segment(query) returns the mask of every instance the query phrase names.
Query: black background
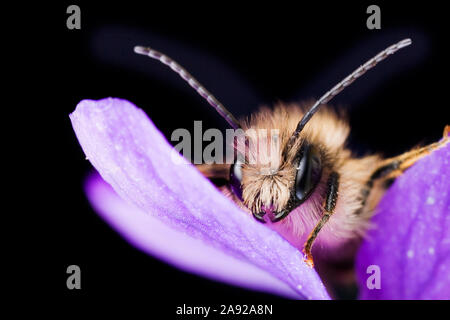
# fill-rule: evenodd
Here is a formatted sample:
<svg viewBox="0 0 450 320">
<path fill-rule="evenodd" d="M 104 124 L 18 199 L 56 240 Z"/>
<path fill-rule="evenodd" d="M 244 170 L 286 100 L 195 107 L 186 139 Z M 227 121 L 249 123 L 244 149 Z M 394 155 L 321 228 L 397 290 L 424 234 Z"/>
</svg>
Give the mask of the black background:
<svg viewBox="0 0 450 320">
<path fill-rule="evenodd" d="M 358 153 L 381 152 L 388 156 L 398 154 L 419 143 L 429 143 L 439 139 L 445 124 L 449 122 L 447 101 L 448 81 L 443 76 L 448 68 L 448 31 L 443 9 L 437 5 L 420 5 L 409 2 L 381 3 L 382 30 L 366 29 L 366 9 L 370 2 L 356 4 L 333 4 L 299 1 L 295 3 L 278 1 L 270 4 L 230 2 L 175 4 L 121 2 L 117 3 L 62 2 L 46 8 L 45 29 L 39 31 L 44 37 L 28 40 L 39 42 L 37 55 L 44 58 L 32 61 L 38 69 L 33 91 L 41 100 L 37 107 L 45 110 L 39 130 L 49 134 L 47 140 L 49 147 L 37 154 L 48 164 L 40 189 L 45 193 L 32 213 L 39 223 L 38 232 L 40 263 L 45 270 L 45 289 L 54 298 L 95 300 L 101 297 L 136 297 L 146 300 L 156 308 L 164 308 L 155 301 L 170 301 L 175 304 L 197 301 L 222 302 L 231 298 L 242 302 L 250 297 L 273 302 L 277 297 L 230 286 L 182 272 L 133 248 L 95 214 L 82 191 L 83 181 L 92 168 L 86 160 L 73 132 L 68 116 L 81 99 L 98 99 L 110 96 L 128 99 L 146 111 L 157 126 L 168 138 L 175 128 L 191 128 L 194 120 L 204 120 L 204 127 L 226 128 L 225 123 L 201 98 L 170 70 L 154 61 L 134 54 L 131 47 L 136 44 L 150 45 L 168 54 L 183 65 L 235 114 L 242 116 L 254 111 L 260 104 L 272 104 L 277 101 L 297 101 L 321 95 L 366 60 L 389 45 L 406 37 L 412 37 L 413 45 L 391 57 L 343 92 L 334 102 L 348 111 L 352 128 L 350 144 Z M 82 272 L 82 290 L 66 290 L 66 267 L 72 264 L 80 265 Z M 81 30 L 67 30 L 66 25 L 66 9 L 72 3 L 81 7 Z M 185 56 L 183 48 L 217 59 L 222 65 L 216 69 L 202 64 L 202 58 L 190 53 Z M 226 69 L 249 86 L 236 88 L 229 78 L 221 78 L 220 68 Z"/>
</svg>

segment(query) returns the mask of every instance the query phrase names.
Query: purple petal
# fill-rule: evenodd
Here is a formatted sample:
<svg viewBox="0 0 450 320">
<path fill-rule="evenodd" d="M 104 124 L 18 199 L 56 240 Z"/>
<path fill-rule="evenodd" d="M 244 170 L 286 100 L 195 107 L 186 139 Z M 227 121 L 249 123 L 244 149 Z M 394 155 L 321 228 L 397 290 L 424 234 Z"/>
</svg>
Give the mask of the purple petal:
<svg viewBox="0 0 450 320">
<path fill-rule="evenodd" d="M 70 117 L 78 139 L 87 157 L 105 180 L 110 184 L 120 197 L 147 214 L 145 225 L 151 225 L 157 218 L 180 234 L 194 238 L 187 242 L 174 239 L 174 246 L 167 245 L 170 237 L 147 235 L 142 230 L 135 232 L 134 225 L 142 223 L 141 216 L 135 209 L 129 211 L 126 219 L 120 214 L 110 211 L 105 207 L 101 210 L 108 221 L 118 229 L 130 242 L 152 254 L 161 256 L 161 250 L 154 249 L 159 247 L 173 251 L 164 258 L 184 269 L 236 283 L 255 288 L 256 277 L 246 283 L 245 278 L 249 271 L 249 264 L 261 269 L 259 277 L 264 281 L 263 287 L 267 288 L 277 281 L 261 276 L 264 271 L 288 286 L 290 291 L 277 284 L 270 290 L 275 293 L 282 292 L 291 296 L 294 291 L 298 297 L 314 299 L 330 299 L 316 272 L 303 262 L 303 255 L 275 232 L 260 224 L 239 209 L 225 197 L 187 161 L 175 152 L 162 135 L 153 125 L 144 112 L 125 100 L 109 98 L 97 101 L 85 100 L 79 103 L 75 111 Z M 201 244 L 223 252 L 239 263 L 216 272 L 212 269 L 209 255 L 196 252 L 199 246 L 192 247 L 188 244 L 195 240 Z M 90 194 L 91 201 L 100 209 L 102 198 Z M 198 259 L 196 267 L 193 262 L 187 263 L 186 254 L 192 254 Z M 228 257 L 223 263 L 232 264 Z M 91 192 L 94 188 L 87 188 Z"/>
<path fill-rule="evenodd" d="M 377 228 L 369 233 L 369 239 L 363 243 L 360 249 L 357 261 L 358 274 L 360 282 L 360 299 L 450 299 L 450 145 L 435 151 L 418 162 L 397 179 L 385 195 L 378 207 L 378 213 L 373 220 Z M 379 265 L 381 276 L 380 289 L 369 289 L 366 284 L 367 278 L 371 275 L 366 272 L 369 265 Z"/>
<path fill-rule="evenodd" d="M 98 214 L 123 236 L 126 240 L 139 249 L 168 263 L 187 271 L 225 282 L 262 291 L 274 293 L 291 298 L 298 298 L 298 293 L 294 291 L 284 283 L 250 263 L 246 263 L 208 245 L 201 241 L 189 236 L 185 233 L 179 232 L 169 227 L 158 219 L 146 214 L 140 209 L 125 201 L 95 172 L 86 179 L 85 189 L 89 200 Z M 232 273 L 228 270 L 239 270 Z"/>
</svg>

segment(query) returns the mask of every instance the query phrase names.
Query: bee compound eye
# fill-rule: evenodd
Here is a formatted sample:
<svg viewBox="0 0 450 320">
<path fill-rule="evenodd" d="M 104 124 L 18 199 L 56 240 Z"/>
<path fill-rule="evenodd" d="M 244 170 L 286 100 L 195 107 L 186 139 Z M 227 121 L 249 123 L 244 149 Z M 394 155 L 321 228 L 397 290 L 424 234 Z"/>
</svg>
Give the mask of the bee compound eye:
<svg viewBox="0 0 450 320">
<path fill-rule="evenodd" d="M 242 189 L 241 185 L 242 179 L 242 167 L 243 163 L 241 161 L 237 160 L 231 165 L 230 170 L 230 185 L 233 192 L 242 202 Z"/>
<path fill-rule="evenodd" d="M 295 194 L 298 200 L 302 202 L 306 200 L 313 191 L 317 185 L 320 180 L 322 171 L 322 164 L 320 154 L 318 150 L 314 147 L 310 145 L 306 145 L 302 150 L 300 159 L 297 166 L 297 170 L 295 182 Z"/>
</svg>

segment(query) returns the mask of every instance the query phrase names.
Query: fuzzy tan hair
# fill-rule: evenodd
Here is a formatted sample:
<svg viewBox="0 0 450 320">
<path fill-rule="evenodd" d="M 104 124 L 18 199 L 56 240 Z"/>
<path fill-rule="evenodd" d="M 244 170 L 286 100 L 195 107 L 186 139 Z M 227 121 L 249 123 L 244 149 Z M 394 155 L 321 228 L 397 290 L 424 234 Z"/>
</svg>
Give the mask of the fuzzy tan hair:
<svg viewBox="0 0 450 320">
<path fill-rule="evenodd" d="M 259 212 L 262 206 L 269 207 L 276 211 L 282 209 L 288 202 L 292 185 L 295 180 L 296 171 L 293 164 L 300 148 L 305 141 L 317 147 L 323 156 L 325 167 L 331 169 L 341 162 L 344 144 L 349 132 L 349 126 L 344 120 L 329 108 L 324 108 L 311 119 L 290 149 L 285 149 L 299 121 L 312 102 L 304 105 L 291 104 L 293 105 L 277 104 L 273 110 L 263 107 L 246 121 L 243 122 L 243 129 L 247 132 L 248 150 L 243 151 L 241 143 L 237 150 L 242 153 L 247 152 L 251 161 L 247 161 L 242 168 L 243 176 L 242 184 L 244 204 L 254 212 Z M 278 131 L 278 148 L 274 149 L 270 147 L 260 148 L 264 144 L 270 145 L 273 138 L 272 131 Z M 251 129 L 263 129 L 267 132 L 267 136 Z"/>
<path fill-rule="evenodd" d="M 376 184 L 365 204 L 362 199 L 361 194 L 371 174 L 380 162 L 381 158 L 377 155 L 356 158 L 345 145 L 350 129 L 346 117 L 325 106 L 308 122 L 291 148 L 285 149 L 299 121 L 312 102 L 300 105 L 279 103 L 272 109 L 263 107 L 247 119 L 241 122 L 243 130 L 247 133 L 247 144 L 239 143 L 234 146 L 240 154 L 249 154 L 242 168 L 242 201 L 226 186 L 221 188 L 222 193 L 231 199 L 247 213 L 258 212 L 268 208 L 275 212 L 283 209 L 289 200 L 296 174 L 295 160 L 302 145 L 306 142 L 319 149 L 322 159 L 323 172 L 321 180 L 308 200 L 295 209 L 284 219 L 276 223 L 269 223 L 269 227 L 275 229 L 294 245 L 301 249 L 308 235 L 323 214 L 328 175 L 333 171 L 338 173 L 340 177 L 339 192 L 335 212 L 318 236 L 317 240 L 318 246 L 335 247 L 348 240 L 357 238 L 367 230 L 376 203 L 385 190 Z M 225 178 L 229 171 L 229 165 L 212 165 L 199 168 L 206 175 L 217 176 L 216 171 L 220 170 Z M 279 148 L 274 151 L 269 147 L 260 149 L 261 145 L 270 144 L 273 138 L 272 130 L 278 130 L 277 136 Z M 259 133 L 248 129 L 266 129 L 267 135 Z"/>
</svg>

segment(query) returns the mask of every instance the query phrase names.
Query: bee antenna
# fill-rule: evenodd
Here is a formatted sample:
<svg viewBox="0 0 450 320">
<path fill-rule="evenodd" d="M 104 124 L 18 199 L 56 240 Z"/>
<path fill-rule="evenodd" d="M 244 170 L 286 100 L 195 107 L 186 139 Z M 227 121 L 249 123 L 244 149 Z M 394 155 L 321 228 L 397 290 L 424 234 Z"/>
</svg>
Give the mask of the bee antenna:
<svg viewBox="0 0 450 320">
<path fill-rule="evenodd" d="M 138 54 L 145 55 L 151 58 L 158 60 L 162 63 L 170 67 L 174 71 L 182 77 L 190 86 L 196 90 L 198 94 L 204 98 L 211 106 L 215 108 L 218 113 L 231 125 L 233 129 L 237 129 L 241 127 L 237 119 L 203 86 L 185 69 L 172 59 L 164 54 L 153 49 L 149 47 L 135 46 L 133 51 Z"/>
<path fill-rule="evenodd" d="M 377 63 L 385 59 L 389 56 L 393 54 L 400 49 L 410 45 L 413 42 L 408 38 L 390 46 L 376 55 L 358 68 L 327 92 L 318 100 L 316 102 L 303 117 L 299 122 L 295 131 L 291 139 L 292 143 L 297 138 L 299 134 L 307 123 L 318 110 L 319 110 L 320 106 L 328 102 L 345 88 L 348 86 L 361 76 L 367 71 L 374 67 Z"/>
</svg>

